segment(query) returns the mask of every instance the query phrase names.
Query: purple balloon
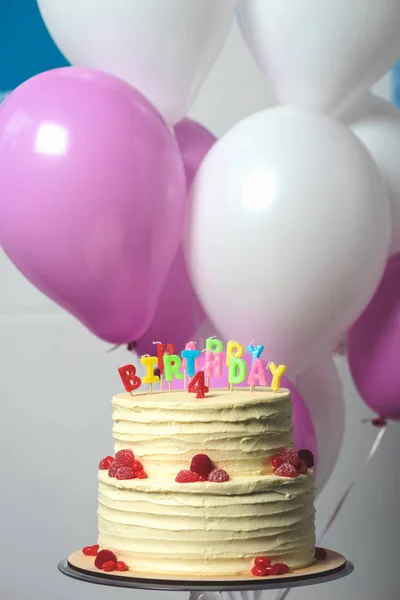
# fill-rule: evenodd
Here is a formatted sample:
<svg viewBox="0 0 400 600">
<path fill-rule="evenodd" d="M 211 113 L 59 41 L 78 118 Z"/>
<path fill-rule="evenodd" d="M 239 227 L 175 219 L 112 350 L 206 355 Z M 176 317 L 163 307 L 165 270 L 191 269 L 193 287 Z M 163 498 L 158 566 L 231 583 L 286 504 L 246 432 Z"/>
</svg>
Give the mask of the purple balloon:
<svg viewBox="0 0 400 600">
<path fill-rule="evenodd" d="M 372 300 L 362 315 L 349 331 L 347 338 L 347 354 L 352 375 L 360 395 L 367 405 L 382 417 L 389 419 L 400 420 L 400 371 L 399 367 L 400 345 L 400 254 L 396 254 L 389 260 L 382 280 Z"/>
<path fill-rule="evenodd" d="M 157 307 L 151 325 L 136 343 L 136 351 L 141 355 L 154 352 L 153 342 L 174 343 L 178 351 L 184 348 L 186 343 L 191 340 L 199 326 L 205 320 L 205 314 L 196 295 L 187 271 L 182 247 L 181 246 L 171 266 L 158 300 Z M 184 119 L 175 126 L 176 137 L 183 160 L 188 189 L 203 159 L 216 140 L 215 136 L 199 124 L 190 119 Z"/>
<path fill-rule="evenodd" d="M 298 451 L 302 449 L 308 449 L 313 453 L 315 461 L 314 472 L 317 473 L 317 444 L 316 435 L 311 415 L 305 402 L 293 383 L 287 377 L 283 376 L 281 380 L 281 386 L 289 389 L 291 393 L 293 406 L 293 425 L 294 429 L 293 434 L 295 446 Z M 223 364 L 222 377 L 218 378 L 213 376 L 210 380 L 210 388 L 224 388 L 228 389 L 228 370 L 225 364 L 225 352 L 223 355 Z M 251 357 L 246 351 L 243 357 L 246 363 L 248 373 L 251 365 Z M 173 385 L 173 389 L 183 389 L 183 380 L 178 381 L 174 380 Z M 249 387 L 246 381 L 234 387 Z M 203 356 L 201 359 L 201 365 L 205 364 Z M 267 382 L 272 376 L 267 374 Z M 267 366 L 267 362 L 263 361 L 265 369 Z"/>
<path fill-rule="evenodd" d="M 123 81 L 102 72 L 83 68 L 70 67 L 42 73 L 24 83 L 11 94 L 0 112 L 0 241 L 7 254 L 24 275 L 43 292 L 85 324 L 95 335 L 111 343 L 125 343 L 140 336 L 150 324 L 162 285 L 178 249 L 182 233 L 186 190 L 183 164 L 176 141 L 156 109 L 139 92 Z"/>
</svg>

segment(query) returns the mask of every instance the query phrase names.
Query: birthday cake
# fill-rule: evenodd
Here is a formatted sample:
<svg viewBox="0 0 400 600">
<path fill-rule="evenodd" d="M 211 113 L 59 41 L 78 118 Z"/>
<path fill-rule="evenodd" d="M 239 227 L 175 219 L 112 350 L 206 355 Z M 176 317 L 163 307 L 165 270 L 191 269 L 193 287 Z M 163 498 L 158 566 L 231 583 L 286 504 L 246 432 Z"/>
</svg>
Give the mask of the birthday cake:
<svg viewBox="0 0 400 600">
<path fill-rule="evenodd" d="M 226 363 L 229 370 L 229 389 L 212 389 L 207 385 L 209 377 L 222 371 L 222 350 L 214 341 L 204 359 L 206 368 L 197 371 L 200 353 L 194 348 L 186 348 L 184 370 L 180 356 L 159 349 L 158 356 L 141 358 L 146 367 L 146 377 L 139 379 L 132 364 L 123 366 L 119 373 L 127 391 L 112 398 L 115 456 L 103 459 L 99 466 L 98 546 L 85 548 L 83 553 L 95 556 L 95 566 L 107 571 L 128 569 L 133 572 L 163 576 L 223 577 L 278 574 L 310 565 L 315 558 L 314 498 L 313 461 L 310 451 L 294 451 L 292 435 L 292 405 L 289 391 L 278 386 L 284 367 L 273 365 L 271 387 L 265 386 L 265 370 L 259 357 L 254 355 L 249 375 L 238 344 L 227 348 Z M 190 379 L 188 389 L 170 392 L 169 383 L 182 376 Z M 151 393 L 137 391 L 141 384 L 147 382 L 152 386 Z M 157 366 L 166 380 L 160 381 L 154 370 Z M 237 387 L 246 378 L 250 387 Z M 156 384 L 164 390 L 153 389 Z"/>
</svg>

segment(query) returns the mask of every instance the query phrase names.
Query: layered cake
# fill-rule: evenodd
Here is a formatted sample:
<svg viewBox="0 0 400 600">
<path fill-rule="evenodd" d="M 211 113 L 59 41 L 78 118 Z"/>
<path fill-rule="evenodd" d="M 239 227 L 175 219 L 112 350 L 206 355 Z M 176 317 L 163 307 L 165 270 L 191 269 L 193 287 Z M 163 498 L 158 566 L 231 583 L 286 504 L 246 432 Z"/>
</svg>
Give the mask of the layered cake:
<svg viewBox="0 0 400 600">
<path fill-rule="evenodd" d="M 206 392 L 194 394 L 186 390 L 145 393 L 122 393 L 112 397 L 113 435 L 115 442 L 115 457 L 108 457 L 101 462 L 99 471 L 98 546 L 111 552 L 103 558 L 116 557 L 129 571 L 157 575 L 206 577 L 260 574 L 267 565 L 283 565 L 278 573 L 311 565 L 315 555 L 314 502 L 314 480 L 309 456 L 293 450 L 291 397 L 289 390 L 257 386 L 245 388 L 209 389 L 205 386 Z"/>
</svg>

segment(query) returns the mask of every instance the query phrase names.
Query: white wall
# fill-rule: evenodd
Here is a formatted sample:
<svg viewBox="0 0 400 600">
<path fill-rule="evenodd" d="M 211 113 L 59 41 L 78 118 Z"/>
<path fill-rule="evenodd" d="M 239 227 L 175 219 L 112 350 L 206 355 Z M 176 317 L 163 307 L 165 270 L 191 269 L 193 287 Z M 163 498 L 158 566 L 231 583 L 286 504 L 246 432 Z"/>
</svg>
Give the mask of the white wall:
<svg viewBox="0 0 400 600">
<path fill-rule="evenodd" d="M 107 355 L 108 346 L 98 341 L 68 315 L 64 313 L 26 282 L 2 254 L 0 260 L 1 293 L 0 298 L 1 379 L 0 455 L 1 459 L 0 501 L 0 600 L 56 600 L 142 597 L 160 599 L 162 594 L 105 588 L 76 582 L 60 575 L 56 569 L 57 562 L 71 551 L 96 541 L 97 467 L 98 459 L 112 451 L 110 397 L 120 386 L 115 368 L 130 357 L 123 348 Z M 325 600 L 393 600 L 399 597 L 394 588 L 400 583 L 397 548 L 400 537 L 400 522 L 397 514 L 399 493 L 398 460 L 400 445 L 397 426 L 392 424 L 380 452 L 346 504 L 340 517 L 326 540 L 328 546 L 340 550 L 356 563 L 356 573 L 344 581 L 293 592 L 293 599 L 316 600 L 324 594 Z M 220 135 L 242 117 L 271 103 L 269 88 L 255 66 L 235 29 L 196 102 L 191 114 Z M 343 364 L 341 364 L 345 384 L 348 418 L 344 448 L 335 472 L 318 503 L 318 524 L 325 523 L 342 489 L 355 474 L 376 432 L 360 420 L 369 413 L 356 395 Z M 380 83 L 380 92 L 387 95 L 388 87 L 387 79 Z"/>
</svg>

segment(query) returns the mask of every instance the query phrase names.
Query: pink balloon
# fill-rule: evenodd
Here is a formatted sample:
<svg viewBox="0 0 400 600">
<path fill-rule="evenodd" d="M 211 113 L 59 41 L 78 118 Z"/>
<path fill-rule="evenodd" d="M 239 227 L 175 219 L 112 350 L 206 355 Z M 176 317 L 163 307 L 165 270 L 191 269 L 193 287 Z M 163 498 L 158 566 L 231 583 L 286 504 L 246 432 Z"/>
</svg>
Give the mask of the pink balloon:
<svg viewBox="0 0 400 600">
<path fill-rule="evenodd" d="M 185 347 L 186 342 L 191 340 L 200 324 L 205 320 L 205 314 L 192 286 L 185 263 L 182 247 L 181 246 L 171 266 L 158 300 L 157 307 L 151 325 L 136 343 L 136 351 L 141 355 L 154 352 L 153 341 L 159 341 L 173 343 L 179 351 Z M 190 119 L 184 119 L 175 126 L 176 137 L 183 160 L 188 189 L 203 159 L 216 140 L 215 136 L 199 124 Z"/>
<path fill-rule="evenodd" d="M 181 239 L 186 191 L 183 165 L 176 142 L 158 112 L 139 92 L 123 81 L 99 71 L 71 67 L 45 72 L 27 81 L 14 91 L 0 111 L 0 241 L 7 254 L 24 275 L 43 292 L 74 315 L 100 338 L 113 343 L 124 343 L 140 336 L 150 323 L 156 307 L 156 301 Z"/>
<path fill-rule="evenodd" d="M 293 383 L 287 377 L 283 376 L 281 380 L 281 386 L 287 388 L 291 391 L 293 407 L 293 425 L 294 429 L 293 434 L 296 450 L 307 449 L 313 453 L 315 461 L 314 471 L 317 472 L 317 442 L 313 422 L 309 411 L 305 402 Z M 225 352 L 223 358 L 223 366 L 222 377 L 218 378 L 214 377 L 210 378 L 210 388 L 228 388 L 228 370 L 225 365 Z M 246 351 L 243 357 L 247 365 L 247 371 L 248 373 L 251 365 L 251 357 Z M 183 381 L 174 381 L 173 385 L 174 389 L 183 389 Z M 238 387 L 249 387 L 246 381 L 238 385 Z M 265 369 L 267 366 L 267 362 L 263 361 Z M 267 375 L 268 383 L 272 377 Z M 202 356 L 201 360 L 203 365 L 205 360 Z"/>
<path fill-rule="evenodd" d="M 389 419 L 400 420 L 400 370 L 399 366 L 400 346 L 400 254 L 395 254 L 388 262 L 384 276 L 372 300 L 362 315 L 349 331 L 347 338 L 347 351 L 351 372 L 360 395 L 367 405 L 380 416 Z"/>
</svg>

